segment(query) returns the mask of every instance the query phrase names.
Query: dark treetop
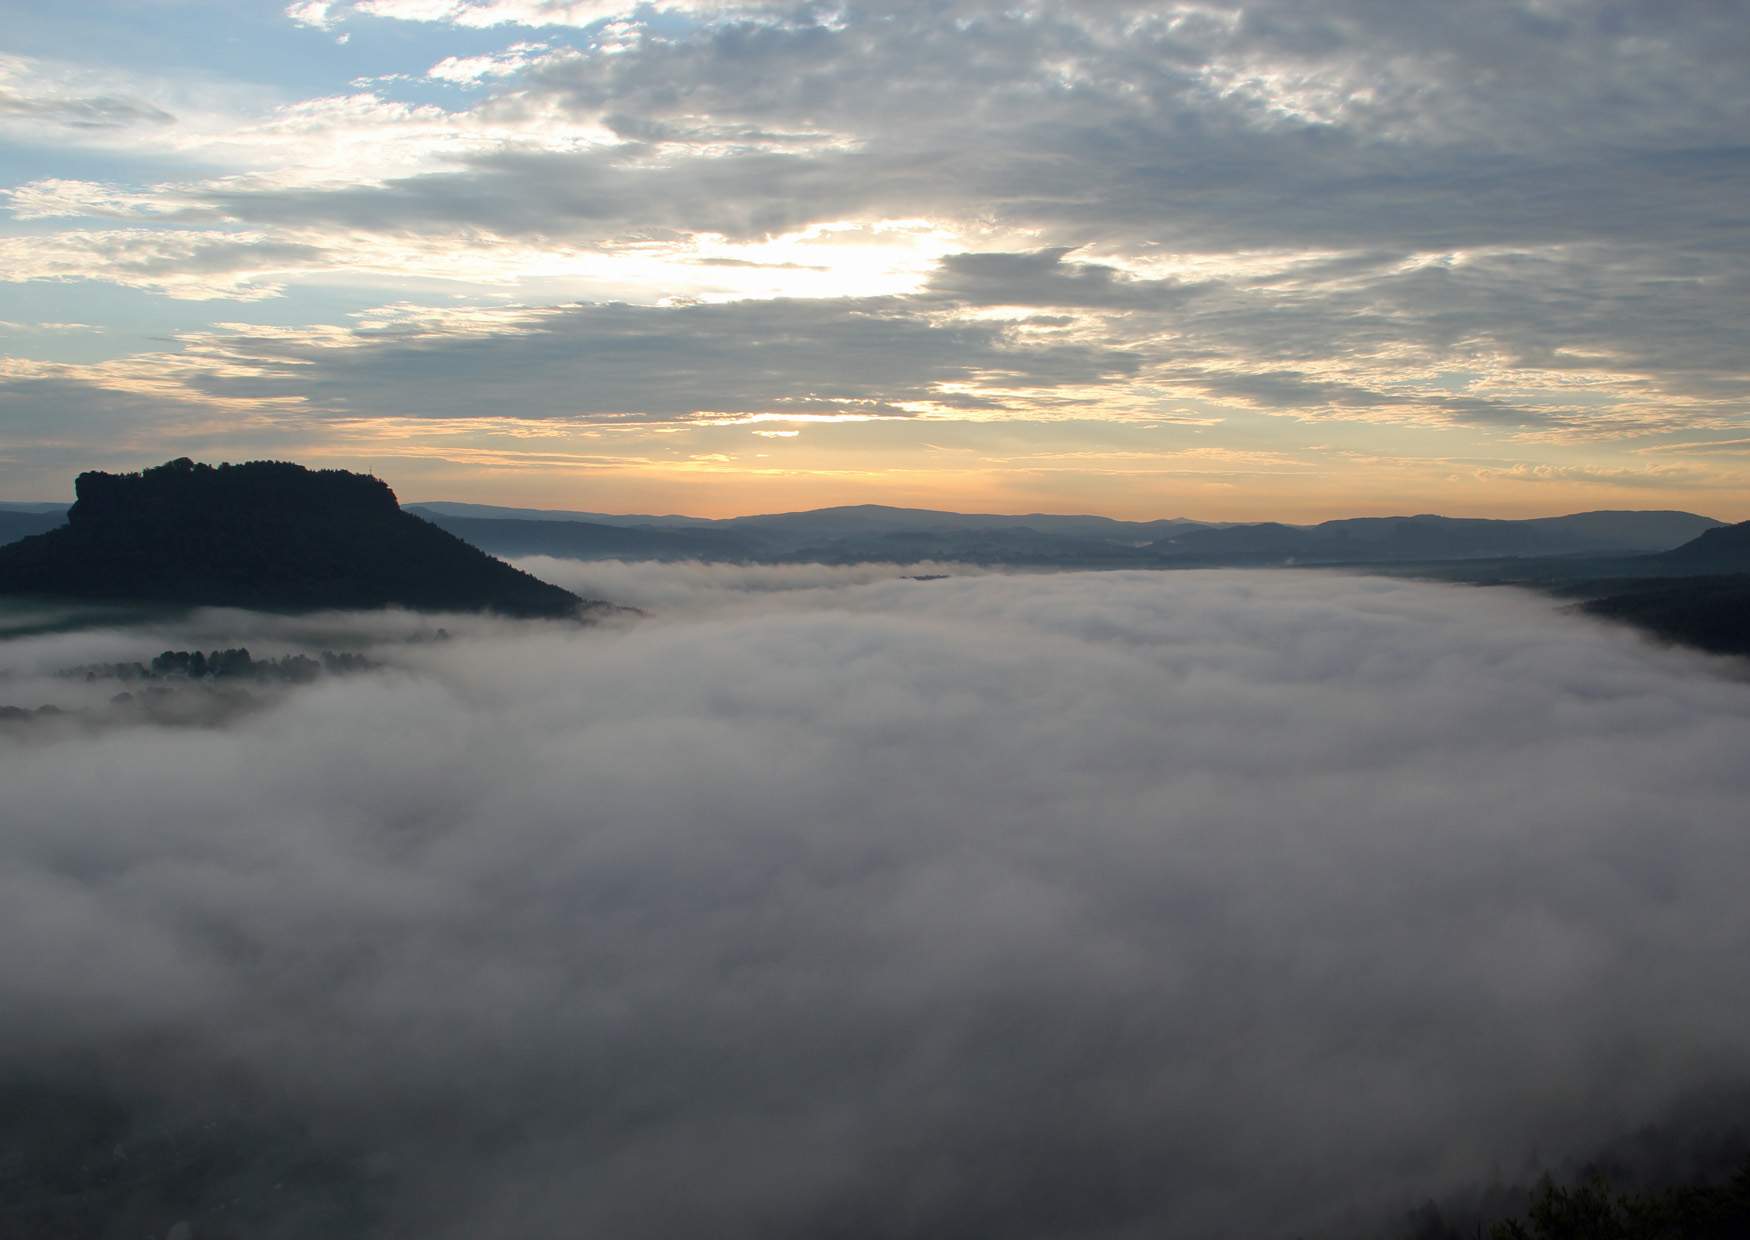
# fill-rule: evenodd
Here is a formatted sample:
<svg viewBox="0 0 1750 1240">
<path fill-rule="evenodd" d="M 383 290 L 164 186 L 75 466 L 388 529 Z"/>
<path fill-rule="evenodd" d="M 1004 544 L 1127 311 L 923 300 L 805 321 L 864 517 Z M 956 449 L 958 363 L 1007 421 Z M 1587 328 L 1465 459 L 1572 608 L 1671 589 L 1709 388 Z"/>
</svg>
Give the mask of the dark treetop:
<svg viewBox="0 0 1750 1240">
<path fill-rule="evenodd" d="M 63 527 L 0 548 L 0 594 L 56 595 L 76 598 L 288 610 L 396 606 L 436 610 L 487 610 L 522 616 L 575 616 L 582 600 L 504 563 L 402 509 L 390 487 L 375 477 L 336 470 L 313 471 L 286 461 L 212 466 L 181 459 L 134 474 L 86 473 L 76 480 L 76 500 Z"/>
</svg>

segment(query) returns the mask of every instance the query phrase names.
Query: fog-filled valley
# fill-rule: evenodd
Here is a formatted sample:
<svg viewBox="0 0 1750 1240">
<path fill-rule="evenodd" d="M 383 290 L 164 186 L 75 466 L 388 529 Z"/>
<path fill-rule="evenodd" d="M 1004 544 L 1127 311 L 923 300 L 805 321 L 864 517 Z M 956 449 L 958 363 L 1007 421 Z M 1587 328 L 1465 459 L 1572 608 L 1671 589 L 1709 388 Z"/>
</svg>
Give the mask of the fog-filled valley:
<svg viewBox="0 0 1750 1240">
<path fill-rule="evenodd" d="M 1565 1165 L 1646 1124 L 1728 1115 L 1750 1081 L 1750 926 L 1742 916 L 1750 688 L 1737 662 L 1657 646 L 1541 595 L 1316 571 L 1024 574 L 939 566 L 630 564 L 527 559 L 520 567 L 579 595 L 633 607 L 592 624 L 387 611 L 289 616 L 217 610 L 138 616 L 7 607 L 0 674 L 0 758 L 7 820 L 0 900 L 0 1233 L 38 1235 L 357 1236 L 1076 1237 L 1389 1235 L 1423 1199 L 1454 1200 Z M 141 710 L 142 687 L 105 671 L 173 652 L 241 650 L 308 673 L 194 680 L 171 664 L 149 686 L 183 706 Z"/>
<path fill-rule="evenodd" d="M 1638 0 L 833 0 L 0 0 L 0 987 L 0 1240 L 1746 1240 L 1750 1227 L 1750 143 L 1750 0 L 1664 5 Z"/>
</svg>

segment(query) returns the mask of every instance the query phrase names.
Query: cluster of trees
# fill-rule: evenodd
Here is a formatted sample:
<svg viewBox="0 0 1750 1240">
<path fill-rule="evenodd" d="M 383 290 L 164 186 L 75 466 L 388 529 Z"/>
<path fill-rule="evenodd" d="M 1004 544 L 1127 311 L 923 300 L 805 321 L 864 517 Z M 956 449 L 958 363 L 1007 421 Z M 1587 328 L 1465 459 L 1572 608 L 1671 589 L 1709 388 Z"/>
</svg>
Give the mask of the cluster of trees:
<svg viewBox="0 0 1750 1240">
<path fill-rule="evenodd" d="M 1606 597 L 1592 599 L 1582 605 L 1589 614 L 1638 626 L 1667 641 L 1693 646 L 1717 654 L 1750 655 L 1750 573 L 1719 576 L 1626 582 Z"/>
<path fill-rule="evenodd" d="M 63 675 L 82 676 L 87 680 L 116 679 L 132 682 L 171 679 L 200 680 L 240 680 L 306 683 L 324 674 L 346 674 L 370 669 L 377 665 L 360 653 L 323 651 L 316 657 L 296 653 L 276 659 L 254 659 L 246 647 L 209 651 L 166 651 L 153 658 L 148 666 L 138 661 L 89 665 L 68 669 Z"/>
<path fill-rule="evenodd" d="M 1401 1240 L 1737 1240 L 1750 1235 L 1750 1158 L 1746 1158 L 1733 1173 L 1722 1179 L 1701 1178 L 1637 1190 L 1620 1188 L 1596 1166 L 1567 1184 L 1545 1174 L 1530 1191 L 1523 1211 L 1505 1218 L 1506 1209 L 1483 1210 L 1481 1218 L 1467 1210 L 1444 1212 L 1431 1204 L 1416 1212 Z"/>
<path fill-rule="evenodd" d="M 1750 1160 L 1723 1184 L 1689 1184 L 1638 1193 L 1617 1191 L 1603 1174 L 1594 1173 L 1574 1186 L 1560 1186 L 1546 1176 L 1538 1185 L 1525 1218 L 1499 1221 L 1490 1230 L 1490 1240 L 1735 1240 L 1750 1235 Z"/>
</svg>

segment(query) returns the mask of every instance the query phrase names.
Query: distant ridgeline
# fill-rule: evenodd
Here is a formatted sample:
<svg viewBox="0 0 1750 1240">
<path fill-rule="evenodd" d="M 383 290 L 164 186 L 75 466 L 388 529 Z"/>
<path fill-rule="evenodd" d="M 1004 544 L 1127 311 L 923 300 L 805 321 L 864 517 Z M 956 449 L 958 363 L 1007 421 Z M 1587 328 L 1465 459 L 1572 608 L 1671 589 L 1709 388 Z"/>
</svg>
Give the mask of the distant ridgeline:
<svg viewBox="0 0 1750 1240">
<path fill-rule="evenodd" d="M 864 505 L 714 520 L 490 508 L 449 502 L 408 506 L 413 511 L 489 553 L 512 556 L 540 554 L 577 559 L 702 560 L 723 562 L 924 563 L 933 561 L 1067 568 L 1258 566 L 1303 564 L 1383 565 L 1509 557 L 1641 555 L 1674 549 L 1720 523 L 1684 512 L 1594 512 L 1521 520 L 1474 519 L 1427 515 L 1333 520 L 1309 527 L 1267 522 L 1218 526 L 1179 518 L 1140 522 L 1085 515 L 968 514 Z"/>
<path fill-rule="evenodd" d="M 494 611 L 517 616 L 579 615 L 581 599 L 512 567 L 400 508 L 392 489 L 375 477 L 336 470 L 313 471 L 286 461 L 210 466 L 182 459 L 135 474 L 83 473 L 76 481 L 76 499 L 64 526 L 0 547 L 0 594 L 30 594 L 94 600 L 295 610 L 396 606 L 432 610 Z"/>
</svg>

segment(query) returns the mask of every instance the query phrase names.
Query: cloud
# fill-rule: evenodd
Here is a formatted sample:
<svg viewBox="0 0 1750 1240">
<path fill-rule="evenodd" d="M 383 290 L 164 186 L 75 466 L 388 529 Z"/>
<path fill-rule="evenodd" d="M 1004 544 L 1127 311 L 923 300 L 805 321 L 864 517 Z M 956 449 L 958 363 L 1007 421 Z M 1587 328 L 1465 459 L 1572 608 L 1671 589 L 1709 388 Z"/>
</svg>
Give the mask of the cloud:
<svg viewBox="0 0 1750 1240">
<path fill-rule="evenodd" d="M 93 324 L 74 322 L 58 322 L 46 321 L 30 323 L 7 320 L 0 320 L 0 332 L 23 334 L 99 333 L 106 329 Z"/>
<path fill-rule="evenodd" d="M 351 417 L 501 419 L 510 408 L 522 420 L 637 421 L 903 417 L 940 408 L 974 414 L 1064 393 L 1134 371 L 1138 360 L 1124 351 L 1072 343 L 1039 343 L 1019 337 L 1001 323 L 935 322 L 900 299 L 868 298 L 830 301 L 772 300 L 666 307 L 615 304 L 503 309 L 387 307 L 348 327 L 280 328 L 229 323 L 214 331 L 184 333 L 179 354 L 145 355 L 111 367 L 60 368 L 65 376 L 127 387 L 161 388 L 174 379 L 187 399 L 278 400 L 303 409 Z"/>
<path fill-rule="evenodd" d="M 123 1115 L 124 1153 L 171 1134 L 249 1135 L 194 1164 L 223 1171 L 210 1221 L 254 1234 L 611 1235 L 620 1237 L 1318 1235 L 1539 1156 L 1556 1160 L 1750 1071 L 1741 883 L 1750 711 L 1741 680 L 1525 595 L 1309 573 L 1084 574 L 907 580 L 875 570 L 745 570 L 589 565 L 577 577 L 652 605 L 651 619 L 603 629 L 485 623 L 397 616 L 276 619 L 212 612 L 142 631 L 88 628 L 8 641 L 4 695 L 101 699 L 107 688 L 52 678 L 54 667 L 178 646 L 248 644 L 258 656 L 349 639 L 390 667 L 278 696 L 224 729 L 35 727 L 0 751 L 9 811 L 0 886 L 0 1081 L 83 1123 L 78 1099 Z"/>
<path fill-rule="evenodd" d="M 631 13 L 644 6 L 636 0 L 356 0 L 347 7 L 352 12 L 371 17 L 427 23 L 441 23 L 464 28 L 481 28 L 506 25 L 541 27 L 554 26 L 589 26 L 606 19 Z M 715 0 L 659 0 L 651 8 L 675 12 L 707 12 L 730 7 Z"/>
<path fill-rule="evenodd" d="M 768 615 L 779 609 L 830 610 L 855 601 L 854 587 L 909 581 L 920 575 L 951 574 L 972 580 L 992 575 L 992 570 L 964 565 L 920 563 L 902 565 L 866 563 L 844 565 L 700 563 L 674 567 L 653 562 L 581 561 L 532 555 L 514 561 L 526 571 L 591 598 L 610 598 L 665 618 L 720 618 L 728 614 Z"/>
<path fill-rule="evenodd" d="M 1750 438 L 1729 438 L 1713 440 L 1666 443 L 1645 447 L 1641 451 L 1648 453 L 1677 453 L 1702 456 L 1716 454 L 1736 455 L 1750 450 Z"/>
<path fill-rule="evenodd" d="M 284 13 L 294 24 L 308 26 L 320 30 L 327 30 L 333 27 L 338 19 L 333 12 L 335 5 L 334 0 L 296 0 L 285 8 Z"/>
<path fill-rule="evenodd" d="M 95 74 L 64 63 L 53 63 L 0 53 L 0 125 L 22 138 L 31 133 L 30 126 L 52 125 L 80 133 L 99 135 L 106 131 L 125 131 L 169 126 L 177 123 L 178 117 L 128 88 L 143 85 L 130 74 L 116 75 Z M 119 140 L 138 141 L 139 134 L 122 134 Z"/>
<path fill-rule="evenodd" d="M 470 87 L 480 85 L 485 79 L 516 75 L 550 49 L 548 44 L 523 42 L 514 44 L 498 53 L 466 57 L 450 56 L 432 66 L 427 72 L 427 78 Z"/>
<path fill-rule="evenodd" d="M 167 125 L 175 123 L 174 115 L 143 101 L 114 96 L 27 98 L 0 88 L 0 117 L 13 117 L 53 123 L 81 129 L 116 129 L 147 125 Z"/>
<path fill-rule="evenodd" d="M 122 228 L 101 230 L 64 231 L 42 236 L 0 237 L 0 257 L 12 281 L 101 279 L 123 287 L 146 289 L 179 299 L 204 300 L 217 298 L 250 301 L 276 296 L 284 286 L 278 278 L 292 270 L 309 270 L 333 260 L 319 247 L 259 233 Z"/>
<path fill-rule="evenodd" d="M 837 293 L 832 272 L 811 280 L 791 251 L 766 268 L 763 284 L 701 287 L 700 266 L 772 261 L 761 248 L 826 227 L 922 220 L 944 244 L 895 268 L 878 292 L 921 294 L 950 305 L 1076 308 L 1108 344 L 1143 356 L 1175 396 L 1208 395 L 1270 411 L 1480 427 L 1499 434 L 1619 436 L 1743 423 L 1741 303 L 1746 276 L 1736 204 L 1750 192 L 1738 121 L 1746 106 L 1740 25 L 1715 6 L 1693 5 L 1680 23 L 1620 5 L 1608 21 L 1583 7 L 1507 8 L 1462 23 L 1435 4 L 1383 19 L 1370 4 L 1020 6 L 972 3 L 821 10 L 748 6 L 669 14 L 658 35 L 609 6 L 502 0 L 380 0 L 366 6 L 298 6 L 297 17 L 330 22 L 348 14 L 467 26 L 584 24 L 590 32 L 440 59 L 431 73 L 481 90 L 464 109 L 409 103 L 367 92 L 302 101 L 178 138 L 184 157 L 249 171 L 145 187 L 42 180 L 13 190 L 14 213 L 40 220 L 85 209 L 249 232 L 310 254 L 303 269 L 241 288 L 250 297 L 327 274 L 333 258 L 391 280 L 454 272 L 463 279 L 571 281 L 585 301 Z M 864 265 L 846 250 L 829 255 L 857 294 L 870 290 Z M 97 255 L 78 269 L 102 280 L 110 268 Z"/>
<path fill-rule="evenodd" d="M 1521 463 L 1507 467 L 1478 469 L 1476 475 L 1483 478 L 1538 483 L 1550 482 L 1559 483 L 1579 482 L 1604 484 L 1614 487 L 1647 487 L 1665 489 L 1718 484 L 1717 478 L 1703 471 L 1680 466 L 1655 466 L 1639 468 L 1602 468 L 1551 464 L 1531 465 Z"/>
<path fill-rule="evenodd" d="M 930 282 L 929 291 L 948 300 L 975 305 L 1103 308 L 1108 309 L 1167 309 L 1198 291 L 1174 281 L 1138 280 L 1112 266 L 1094 262 L 1065 262 L 1070 248 L 1059 247 L 1030 253 L 964 253 L 945 256 Z"/>
<path fill-rule="evenodd" d="M 287 17 L 322 29 L 420 22 L 418 59 L 346 67 L 347 93 L 186 98 L 147 80 L 13 58 L 0 62 L 0 84 L 16 99 L 146 99 L 179 123 L 158 128 L 150 174 L 42 167 L 6 192 L 16 221 L 3 265 L 10 279 L 99 280 L 164 296 L 249 301 L 292 295 L 329 299 L 339 271 L 390 301 L 445 285 L 553 309 L 540 328 L 469 344 L 471 361 L 518 360 L 504 387 L 411 385 L 391 400 L 387 366 L 429 360 L 424 347 L 383 342 L 274 373 L 274 392 L 312 408 L 428 416 L 465 391 L 475 409 L 538 417 L 828 410 L 852 399 L 883 410 L 971 416 L 1144 418 L 1191 403 L 1235 432 L 1255 413 L 1407 428 L 1377 433 L 1464 437 L 1418 447 L 1427 455 L 1504 455 L 1500 440 L 1563 445 L 1689 434 L 1740 438 L 1750 414 L 1742 307 L 1750 283 L 1739 205 L 1750 196 L 1744 25 L 1728 5 L 1686 3 L 1680 21 L 1649 5 L 1512 4 L 1461 17 L 1429 0 L 1382 12 L 1372 1 L 1044 5 L 975 0 L 866 6 L 634 5 L 533 0 L 375 0 L 290 5 Z M 137 153 L 136 129 L 67 131 L 82 149 Z M 885 391 L 857 348 L 881 340 L 895 351 L 895 382 Z M 805 298 L 818 306 L 819 325 L 766 335 Z M 880 330 L 836 331 L 867 316 L 868 298 L 895 298 Z M 724 366 L 724 393 L 715 401 L 695 366 L 708 357 Z M 803 347 L 844 348 L 841 383 Z M 731 320 L 753 332 L 748 358 L 727 354 Z M 752 303 L 773 307 L 692 314 L 683 302 Z M 932 349 L 965 343 L 964 372 Z"/>
</svg>

